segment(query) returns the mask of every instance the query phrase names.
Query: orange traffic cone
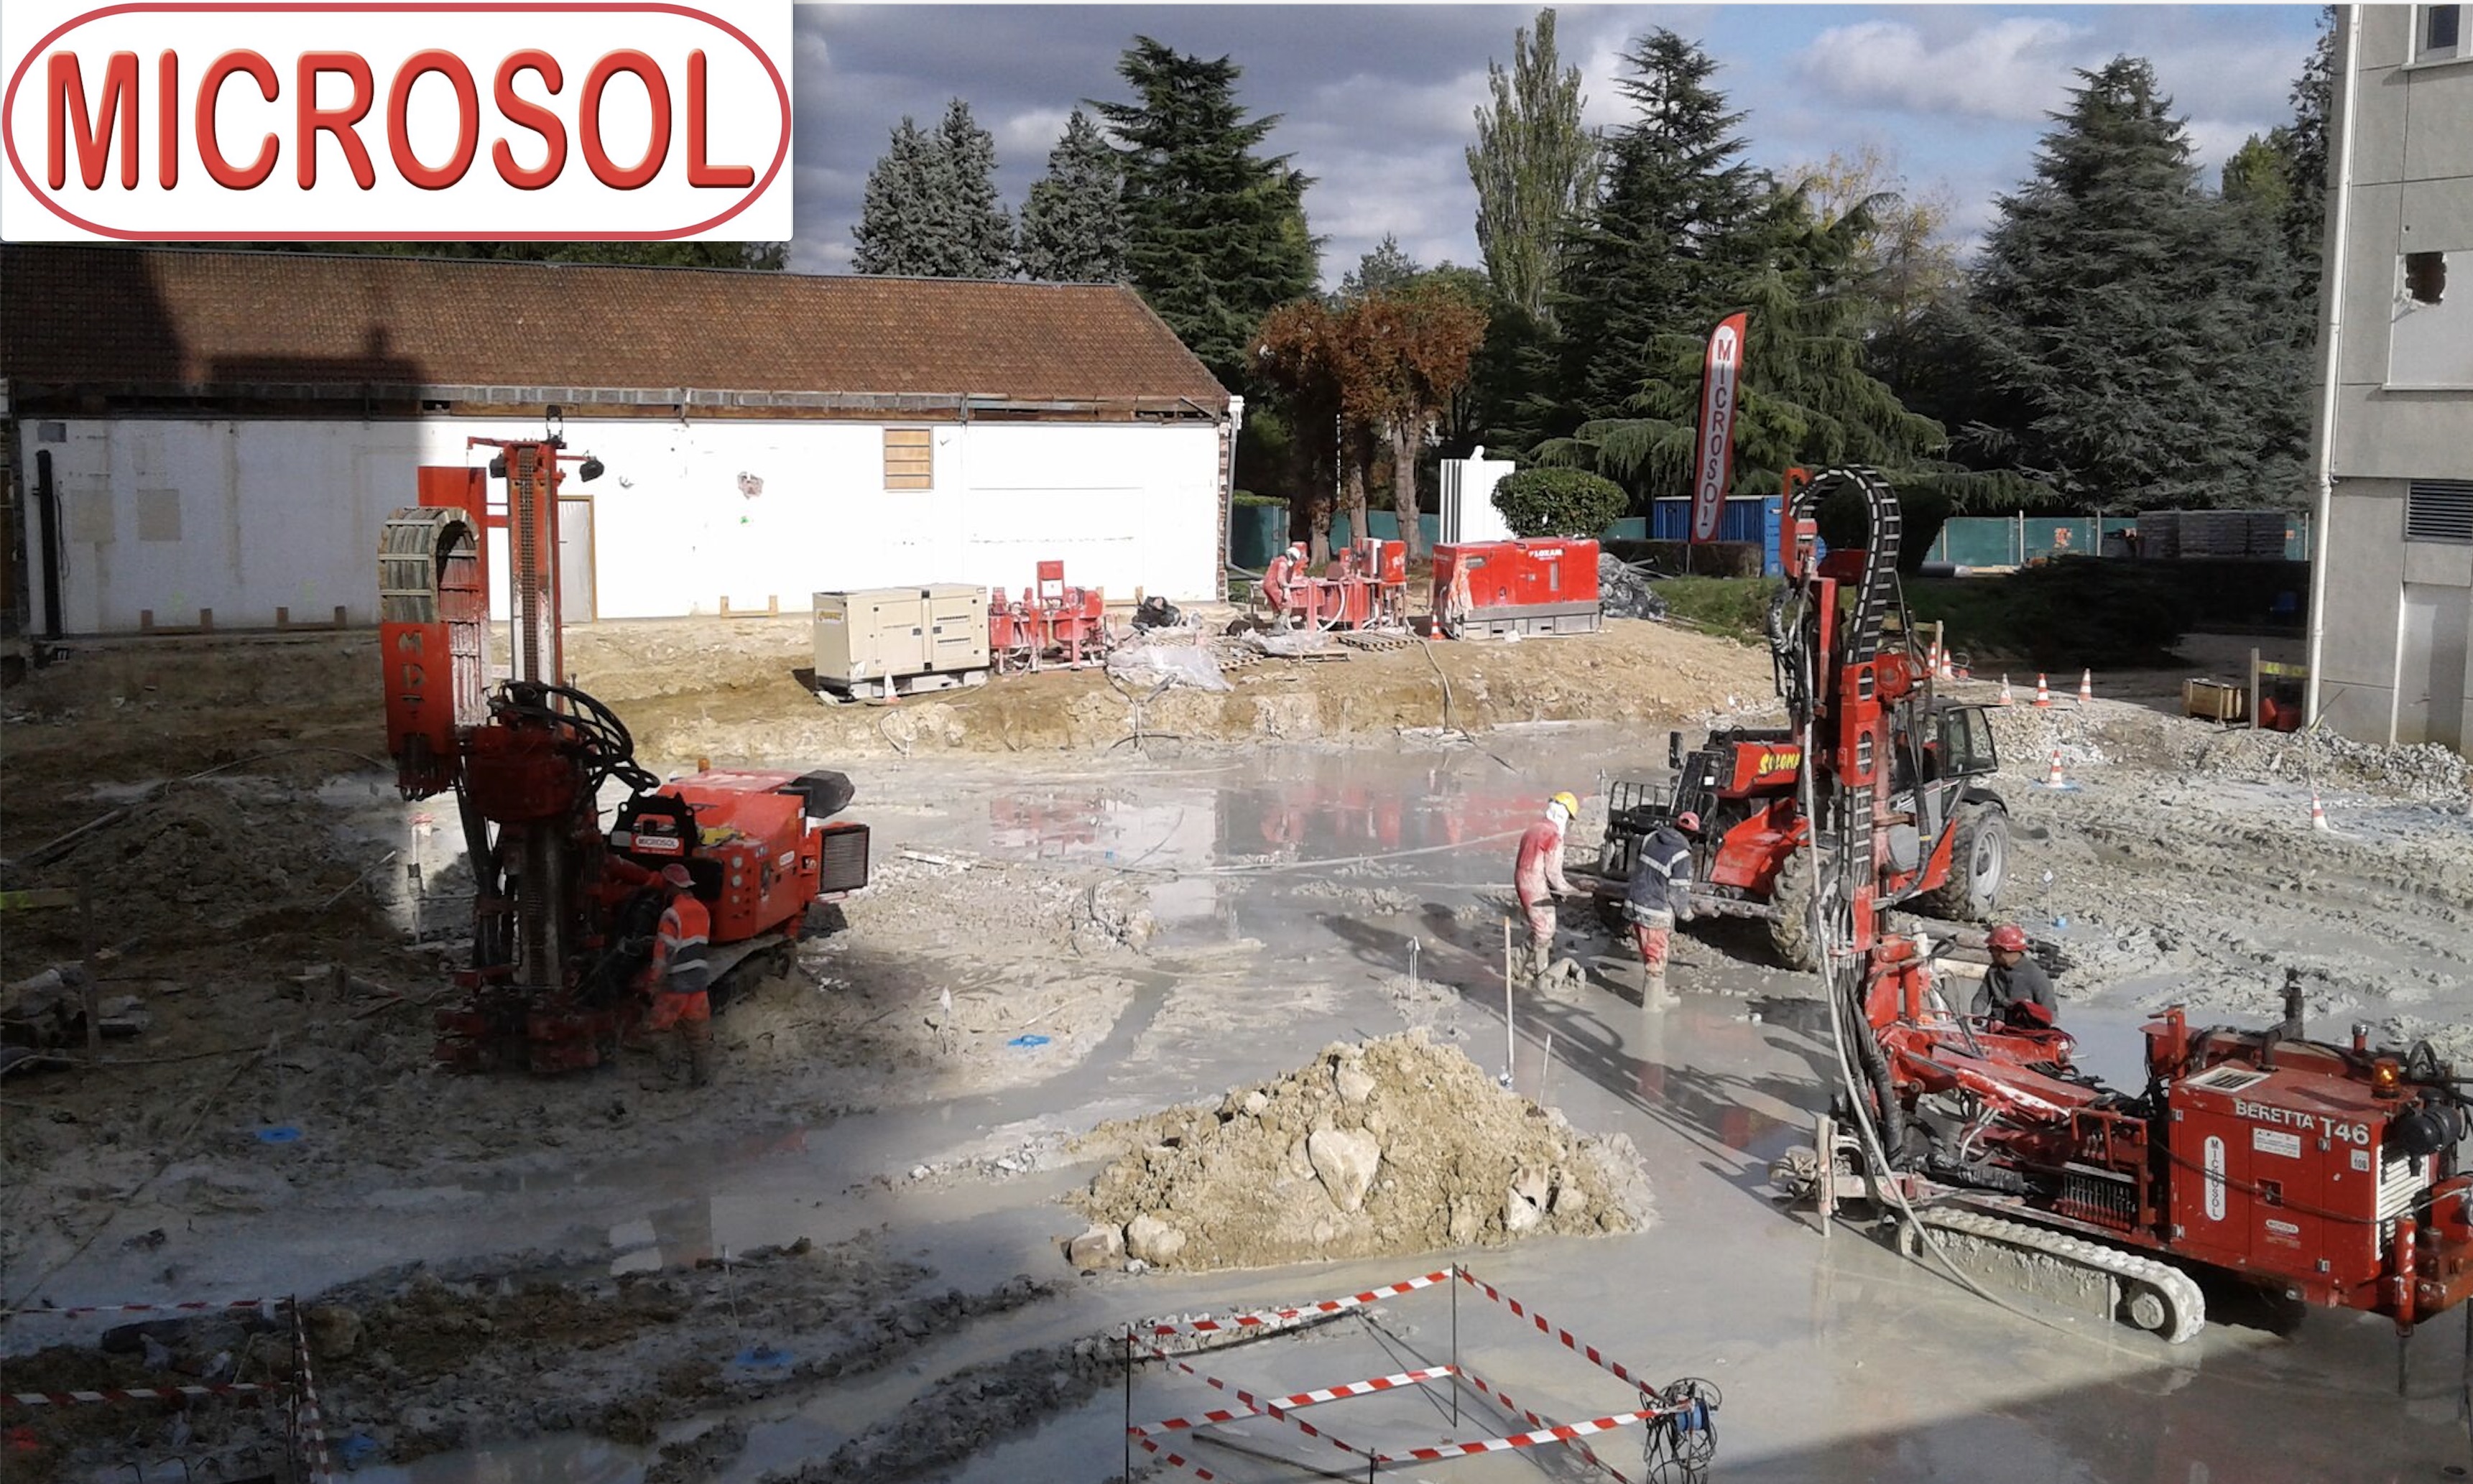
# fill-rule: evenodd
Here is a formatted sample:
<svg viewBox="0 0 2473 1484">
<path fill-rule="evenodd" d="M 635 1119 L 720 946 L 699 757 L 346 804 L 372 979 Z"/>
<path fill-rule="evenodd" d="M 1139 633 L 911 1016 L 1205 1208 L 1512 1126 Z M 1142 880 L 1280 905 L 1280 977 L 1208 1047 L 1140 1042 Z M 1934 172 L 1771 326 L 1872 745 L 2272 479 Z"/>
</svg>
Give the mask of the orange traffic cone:
<svg viewBox="0 0 2473 1484">
<path fill-rule="evenodd" d="M 1998 705 L 2005 706 L 2013 705 L 2014 701 L 2008 680 L 2005 673 L 2002 677 L 1998 700 Z"/>
<path fill-rule="evenodd" d="M 2079 688 L 2078 699 L 2081 706 L 2091 705 L 2093 698 L 2091 677 L 2091 670 L 2082 670 L 2081 683 Z"/>
<path fill-rule="evenodd" d="M 2311 811 L 2310 816 L 2312 827 L 2316 830 L 2332 832 L 2332 826 L 2327 818 L 2321 800 L 2314 787 L 2311 799 Z"/>
<path fill-rule="evenodd" d="M 2054 789 L 2059 789 L 2068 786 L 2063 772 L 2062 756 L 2060 747 L 2056 746 L 2052 750 L 2049 775 L 2044 786 Z"/>
<path fill-rule="evenodd" d="M 2047 675 L 2039 673 L 2037 682 L 2036 696 L 2033 704 L 2039 707 L 2050 707 L 2053 704 L 2049 688 Z"/>
</svg>

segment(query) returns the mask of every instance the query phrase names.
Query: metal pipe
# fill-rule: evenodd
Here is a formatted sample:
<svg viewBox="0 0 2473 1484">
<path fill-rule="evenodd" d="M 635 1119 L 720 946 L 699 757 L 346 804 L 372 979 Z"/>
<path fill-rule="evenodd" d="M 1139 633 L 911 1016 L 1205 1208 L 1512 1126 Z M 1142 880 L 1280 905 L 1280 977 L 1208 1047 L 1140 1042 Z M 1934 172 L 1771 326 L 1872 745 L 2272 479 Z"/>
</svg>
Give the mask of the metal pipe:
<svg viewBox="0 0 2473 1484">
<path fill-rule="evenodd" d="M 43 637 L 52 641 L 62 637 L 61 568 L 63 564 L 58 491 L 54 475 L 52 452 L 38 449 L 36 456 L 36 494 L 43 559 L 42 594 L 44 609 Z"/>
<path fill-rule="evenodd" d="M 2305 725 L 2316 727 L 2321 710 L 2321 679 L 2332 530 L 2333 458 L 2341 367 L 2341 348 L 2347 270 L 2361 7 L 2352 4 L 2338 11 L 2337 22 L 2341 37 L 2340 70 L 2335 88 L 2335 176 L 2329 218 L 2327 262 L 2321 284 L 2321 392 L 2315 450 L 2312 567 L 2308 634 L 2306 643 Z"/>
</svg>

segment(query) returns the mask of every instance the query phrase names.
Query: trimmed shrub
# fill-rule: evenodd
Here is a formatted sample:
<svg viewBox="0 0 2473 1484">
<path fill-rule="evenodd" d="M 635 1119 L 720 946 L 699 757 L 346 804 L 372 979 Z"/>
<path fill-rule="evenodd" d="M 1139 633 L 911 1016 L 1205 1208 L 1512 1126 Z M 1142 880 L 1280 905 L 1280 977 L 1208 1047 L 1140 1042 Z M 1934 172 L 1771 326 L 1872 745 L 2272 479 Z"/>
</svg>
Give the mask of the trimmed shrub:
<svg viewBox="0 0 2473 1484">
<path fill-rule="evenodd" d="M 1623 515 L 1629 504 L 1628 494 L 1615 482 L 1580 469 L 1539 468 L 1518 471 L 1501 479 L 1493 492 L 1492 501 L 1517 537 L 1594 539 Z"/>
</svg>

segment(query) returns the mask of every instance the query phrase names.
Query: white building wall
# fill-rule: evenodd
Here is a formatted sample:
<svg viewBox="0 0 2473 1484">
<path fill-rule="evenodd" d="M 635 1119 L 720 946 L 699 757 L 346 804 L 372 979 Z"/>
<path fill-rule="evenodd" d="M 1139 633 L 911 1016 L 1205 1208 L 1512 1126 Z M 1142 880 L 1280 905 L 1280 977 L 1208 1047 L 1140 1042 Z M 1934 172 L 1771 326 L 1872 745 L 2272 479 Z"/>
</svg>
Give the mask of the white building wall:
<svg viewBox="0 0 2473 1484">
<path fill-rule="evenodd" d="M 591 498 L 597 617 L 661 617 L 766 608 L 804 611 L 814 590 L 933 582 L 1030 586 L 1039 559 L 1063 559 L 1069 580 L 1128 600 L 1137 586 L 1180 602 L 1208 600 L 1216 589 L 1217 432 L 1211 424 L 948 423 L 935 427 L 935 489 L 921 492 L 883 490 L 882 425 L 833 421 L 575 419 L 565 425 L 570 451 L 595 453 L 608 470 L 589 486 L 569 480 L 562 492 Z M 63 628 L 75 634 L 131 632 L 149 609 L 159 626 L 184 626 L 211 608 L 218 629 L 271 625 L 280 605 L 300 622 L 323 622 L 340 603 L 353 623 L 374 622 L 377 540 L 386 515 L 417 501 L 416 467 L 486 463 L 489 449 L 465 450 L 466 437 L 538 437 L 539 419 L 440 419 L 372 422 L 136 419 L 24 419 L 20 449 L 52 454 L 64 531 Z M 493 543 L 492 574 L 504 573 L 502 535 Z"/>
</svg>

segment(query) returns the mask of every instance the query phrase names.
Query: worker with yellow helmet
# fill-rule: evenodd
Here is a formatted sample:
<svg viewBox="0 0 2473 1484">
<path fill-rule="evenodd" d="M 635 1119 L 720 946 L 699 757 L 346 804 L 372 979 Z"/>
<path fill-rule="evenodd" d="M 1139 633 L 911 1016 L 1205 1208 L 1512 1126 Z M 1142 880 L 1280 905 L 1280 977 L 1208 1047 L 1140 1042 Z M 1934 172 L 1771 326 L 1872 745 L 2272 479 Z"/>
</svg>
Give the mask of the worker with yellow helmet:
<svg viewBox="0 0 2473 1484">
<path fill-rule="evenodd" d="M 1515 866 L 1515 893 L 1529 931 L 1528 976 L 1533 983 L 1543 979 L 1551 964 L 1556 926 L 1555 898 L 1573 894 L 1563 871 L 1562 854 L 1566 828 L 1578 812 L 1578 801 L 1571 792 L 1557 792 L 1549 799 L 1542 819 L 1528 828 L 1521 837 Z"/>
</svg>

